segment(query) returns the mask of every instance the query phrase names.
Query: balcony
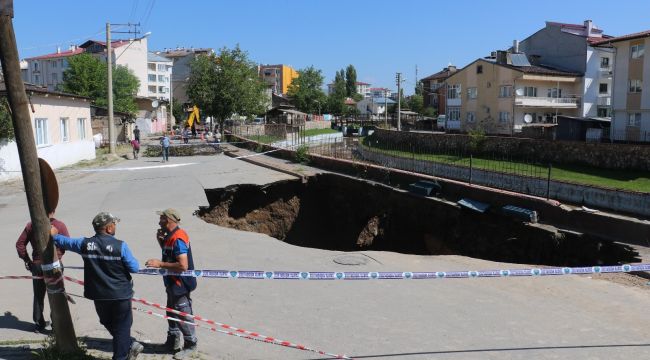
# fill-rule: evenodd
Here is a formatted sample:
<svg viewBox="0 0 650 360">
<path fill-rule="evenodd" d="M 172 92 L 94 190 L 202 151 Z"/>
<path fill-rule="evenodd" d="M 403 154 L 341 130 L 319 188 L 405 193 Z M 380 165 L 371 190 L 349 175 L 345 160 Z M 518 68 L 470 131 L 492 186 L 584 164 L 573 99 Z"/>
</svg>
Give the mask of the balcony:
<svg viewBox="0 0 650 360">
<path fill-rule="evenodd" d="M 563 108 L 573 109 L 578 108 L 580 99 L 577 97 L 559 97 L 561 98 L 542 97 L 516 96 L 515 99 L 515 105 L 523 107 L 540 107 Z"/>
<path fill-rule="evenodd" d="M 597 105 L 600 106 L 611 106 L 611 96 L 599 96 L 598 99 Z"/>
<path fill-rule="evenodd" d="M 449 130 L 460 130 L 461 126 L 461 121 L 459 120 L 447 120 L 446 128 Z"/>
<path fill-rule="evenodd" d="M 448 98 L 447 101 L 447 106 L 461 106 L 462 104 L 461 98 L 459 97 L 455 98 Z"/>
<path fill-rule="evenodd" d="M 611 78 L 613 69 L 610 67 L 604 67 L 606 68 L 601 67 L 599 70 L 600 76 L 602 78 Z"/>
</svg>

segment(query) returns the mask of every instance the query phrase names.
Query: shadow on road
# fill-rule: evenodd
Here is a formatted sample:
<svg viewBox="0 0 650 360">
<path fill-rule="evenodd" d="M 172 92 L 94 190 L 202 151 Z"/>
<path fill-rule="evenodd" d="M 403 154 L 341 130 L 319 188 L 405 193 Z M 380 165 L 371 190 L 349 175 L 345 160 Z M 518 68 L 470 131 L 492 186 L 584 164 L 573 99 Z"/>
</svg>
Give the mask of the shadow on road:
<svg viewBox="0 0 650 360">
<path fill-rule="evenodd" d="M 32 332 L 34 331 L 34 324 L 30 322 L 23 321 L 19 319 L 9 311 L 4 311 L 4 315 L 0 316 L 0 328 L 11 329 Z"/>
<path fill-rule="evenodd" d="M 430 355 L 461 354 L 499 352 L 530 351 L 533 350 L 552 350 L 575 349 L 586 349 L 609 348 L 645 347 L 650 347 L 650 344 L 604 344 L 600 345 L 589 345 L 557 346 L 535 347 L 505 348 L 483 349 L 452 350 L 444 351 L 417 352 L 405 353 L 382 354 L 366 355 L 347 355 L 355 359 L 382 358 L 415 356 Z M 323 360 L 330 359 L 332 358 L 319 358 L 318 360 Z"/>
</svg>

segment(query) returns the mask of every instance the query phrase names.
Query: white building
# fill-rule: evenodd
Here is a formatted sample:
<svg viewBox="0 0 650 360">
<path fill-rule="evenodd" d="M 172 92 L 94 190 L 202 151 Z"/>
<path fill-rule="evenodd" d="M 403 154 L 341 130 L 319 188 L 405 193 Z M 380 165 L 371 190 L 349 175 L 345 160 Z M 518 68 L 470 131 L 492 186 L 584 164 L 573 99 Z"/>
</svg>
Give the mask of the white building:
<svg viewBox="0 0 650 360">
<path fill-rule="evenodd" d="M 369 89 L 371 84 L 363 82 L 356 82 L 355 84 L 357 93 L 362 95 L 365 98 L 370 97 L 370 94 Z"/>
<path fill-rule="evenodd" d="M 171 91 L 174 98 L 182 104 L 189 101 L 188 97 L 186 93 L 190 72 L 190 64 L 192 60 L 201 55 L 207 55 L 214 54 L 214 50 L 210 48 L 178 48 L 174 49 L 166 49 L 163 51 L 156 51 L 155 54 L 171 59 L 173 66 L 171 77 Z"/>
<path fill-rule="evenodd" d="M 106 43 L 101 41 L 90 40 L 78 46 L 71 46 L 67 51 L 61 51 L 59 47 L 55 53 L 25 59 L 27 62 L 27 71 L 23 73 L 23 80 L 36 85 L 45 86 L 50 90 L 55 90 L 57 85 L 63 81 L 63 73 L 68 66 L 67 59 L 72 56 L 80 54 L 85 52 L 98 57 L 102 60 L 106 62 Z M 140 38 L 135 40 L 120 40 L 111 42 L 112 52 L 112 61 L 115 66 L 120 65 L 125 66 L 133 72 L 140 82 L 137 94 L 139 96 L 148 96 L 147 48 L 147 38 Z"/>
<path fill-rule="evenodd" d="M 147 75 L 147 80 L 148 98 L 154 98 L 169 101 L 171 100 L 171 84 L 173 61 L 170 59 L 152 52 L 148 52 Z"/>
<path fill-rule="evenodd" d="M 90 105 L 90 99 L 74 95 L 57 92 L 49 91 L 44 88 L 25 84 L 26 91 L 30 98 L 34 110 L 29 112 L 36 142 L 38 156 L 48 162 L 53 168 L 57 168 L 75 163 L 82 160 L 90 160 L 95 158 L 95 146 L 92 135 Z M 11 140 L 10 142 L 0 142 L 0 181 L 21 177 L 21 167 L 16 142 Z M 0 96 L 7 96 L 2 83 L 0 90 Z"/>
<path fill-rule="evenodd" d="M 365 98 L 357 103 L 356 106 L 360 113 L 362 114 L 383 115 L 387 111 L 387 107 L 397 103 L 391 99 L 382 97 L 370 98 Z"/>
</svg>

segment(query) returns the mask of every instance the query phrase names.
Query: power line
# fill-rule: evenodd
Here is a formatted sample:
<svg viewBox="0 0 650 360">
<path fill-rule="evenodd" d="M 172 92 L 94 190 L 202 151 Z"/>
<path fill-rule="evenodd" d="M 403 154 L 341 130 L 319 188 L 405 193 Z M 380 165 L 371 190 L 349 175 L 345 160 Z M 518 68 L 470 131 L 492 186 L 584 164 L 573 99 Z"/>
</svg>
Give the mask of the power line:
<svg viewBox="0 0 650 360">
<path fill-rule="evenodd" d="M 148 24 L 148 21 L 155 4 L 155 0 L 151 0 L 150 3 L 150 5 L 147 12 L 143 22 L 141 22 L 145 28 Z"/>
<path fill-rule="evenodd" d="M 139 2 L 138 0 L 134 0 L 130 15 L 129 16 L 129 21 L 133 20 L 134 15 L 136 14 Z"/>
<path fill-rule="evenodd" d="M 105 33 L 105 30 L 102 30 L 98 32 L 93 34 L 78 38 L 66 40 L 48 44 L 30 46 L 26 47 L 21 47 L 20 50 L 21 51 L 33 50 L 42 48 L 51 47 L 63 44 L 77 42 L 83 40 L 88 40 L 94 37 Z"/>
</svg>

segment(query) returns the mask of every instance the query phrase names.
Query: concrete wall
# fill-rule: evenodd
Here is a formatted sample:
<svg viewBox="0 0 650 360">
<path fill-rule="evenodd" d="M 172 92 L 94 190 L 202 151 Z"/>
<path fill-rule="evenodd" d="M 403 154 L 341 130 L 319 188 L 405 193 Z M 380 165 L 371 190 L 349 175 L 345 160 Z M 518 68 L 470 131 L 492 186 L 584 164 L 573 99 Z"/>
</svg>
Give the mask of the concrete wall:
<svg viewBox="0 0 650 360">
<path fill-rule="evenodd" d="M 474 155 L 488 154 L 512 158 L 516 156 L 525 159 L 535 160 L 543 163 L 564 164 L 579 164 L 602 168 L 650 171 L 650 146 L 640 145 L 602 143 L 590 143 L 563 141 L 555 141 L 508 137 L 498 137 L 486 136 L 478 150 L 474 151 Z M 381 129 L 377 129 L 372 136 L 384 143 L 399 145 L 412 144 L 419 148 L 426 149 L 467 149 L 471 139 L 469 135 L 436 134 L 403 132 Z"/>
<path fill-rule="evenodd" d="M 650 194 L 627 191 L 605 189 L 588 186 L 555 181 L 548 182 L 543 179 L 472 169 L 471 174 L 471 183 L 501 189 L 520 192 L 524 189 L 526 194 L 541 197 L 547 197 L 569 203 L 639 215 L 650 216 Z M 360 154 L 366 159 L 384 166 L 467 182 L 470 183 L 470 167 L 454 166 L 413 159 L 395 157 L 388 155 L 371 151 L 363 147 L 359 147 Z"/>
<path fill-rule="evenodd" d="M 587 43 L 585 37 L 566 33 L 561 31 L 560 27 L 555 25 L 547 25 L 547 26 L 519 43 L 519 50 L 529 55 L 539 55 L 541 64 L 551 66 L 563 70 L 575 72 L 584 73 L 586 69 L 586 51 Z"/>
</svg>

